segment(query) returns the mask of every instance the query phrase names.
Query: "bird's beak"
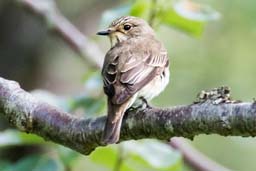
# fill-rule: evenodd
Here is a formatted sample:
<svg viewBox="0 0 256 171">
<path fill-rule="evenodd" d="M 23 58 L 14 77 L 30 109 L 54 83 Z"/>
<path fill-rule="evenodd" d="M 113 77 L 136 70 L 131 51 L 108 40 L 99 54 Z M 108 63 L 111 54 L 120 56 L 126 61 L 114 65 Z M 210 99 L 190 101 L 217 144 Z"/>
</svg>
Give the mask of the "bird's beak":
<svg viewBox="0 0 256 171">
<path fill-rule="evenodd" d="M 106 30 L 105 30 L 97 32 L 97 35 L 103 35 L 104 36 L 109 35 L 114 31 L 112 29 L 108 29 Z"/>
</svg>

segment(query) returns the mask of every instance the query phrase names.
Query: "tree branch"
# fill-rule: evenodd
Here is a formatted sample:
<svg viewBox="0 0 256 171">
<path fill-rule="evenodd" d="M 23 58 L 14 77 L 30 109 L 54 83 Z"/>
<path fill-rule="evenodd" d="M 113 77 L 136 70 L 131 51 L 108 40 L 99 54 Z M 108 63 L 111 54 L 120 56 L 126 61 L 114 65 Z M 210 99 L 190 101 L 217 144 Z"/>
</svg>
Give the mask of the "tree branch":
<svg viewBox="0 0 256 171">
<path fill-rule="evenodd" d="M 132 139 L 155 138 L 162 140 L 168 140 L 172 137 L 182 136 L 190 139 L 199 134 L 212 134 L 214 133 L 225 136 L 242 136 L 247 137 L 256 135 L 256 103 L 244 103 L 214 104 L 207 101 L 202 103 L 176 107 L 165 109 L 160 109 L 156 108 L 130 111 L 124 119 L 121 132 L 121 137 L 120 141 Z M 101 136 L 105 122 L 106 116 L 88 119 L 77 118 L 35 98 L 30 94 L 26 92 L 19 87 L 18 83 L 0 78 L 0 111 L 9 121 L 12 125 L 16 126 L 19 130 L 36 134 L 48 140 L 61 144 L 77 151 L 83 154 L 90 154 L 96 147 L 101 146 Z"/>
<path fill-rule="evenodd" d="M 72 24 L 61 14 L 56 6 L 55 1 L 53 0 L 45 0 L 41 1 L 35 0 L 17 0 L 19 3 L 37 15 L 43 18 L 47 24 L 49 30 L 53 31 L 60 35 L 60 39 L 61 38 L 70 45 L 72 49 L 76 52 L 94 67 L 101 68 L 103 63 L 104 55 L 97 45 L 93 42 L 91 41 L 85 36 Z"/>
</svg>

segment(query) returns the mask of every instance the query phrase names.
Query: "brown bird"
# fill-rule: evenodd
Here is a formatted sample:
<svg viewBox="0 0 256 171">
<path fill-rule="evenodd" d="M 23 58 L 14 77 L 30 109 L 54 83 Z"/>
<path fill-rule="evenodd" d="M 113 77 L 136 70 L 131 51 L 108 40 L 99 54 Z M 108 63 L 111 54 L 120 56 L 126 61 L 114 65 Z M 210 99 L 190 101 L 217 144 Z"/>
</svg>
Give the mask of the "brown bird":
<svg viewBox="0 0 256 171">
<path fill-rule="evenodd" d="M 120 130 L 123 117 L 126 110 L 131 107 L 137 107 L 142 105 L 149 100 L 158 95 L 162 92 L 169 82 L 169 62 L 167 52 L 162 43 L 157 40 L 154 31 L 147 22 L 140 18 L 129 16 L 124 16 L 113 21 L 107 29 L 107 30 L 98 32 L 97 35 L 106 35 L 110 38 L 111 44 L 111 49 L 107 52 L 103 66 L 102 74 L 104 85 L 104 91 L 108 98 L 108 114 L 103 136 L 103 142 L 106 144 L 110 144 L 118 142 L 120 134 Z"/>
</svg>

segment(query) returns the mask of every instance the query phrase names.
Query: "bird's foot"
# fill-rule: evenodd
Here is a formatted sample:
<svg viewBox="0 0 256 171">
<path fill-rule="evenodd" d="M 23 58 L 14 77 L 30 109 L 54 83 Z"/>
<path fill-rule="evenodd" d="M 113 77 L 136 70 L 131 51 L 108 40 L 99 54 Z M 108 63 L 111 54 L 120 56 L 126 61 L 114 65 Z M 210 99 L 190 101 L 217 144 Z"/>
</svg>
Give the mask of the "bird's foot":
<svg viewBox="0 0 256 171">
<path fill-rule="evenodd" d="M 128 110 L 127 108 L 127 112 L 130 112 L 136 110 L 153 109 L 151 108 L 154 108 L 150 105 L 149 104 L 147 100 L 144 98 L 142 97 L 138 98 L 142 101 L 139 103 L 139 106 L 138 104 L 134 106 L 131 106 Z"/>
</svg>

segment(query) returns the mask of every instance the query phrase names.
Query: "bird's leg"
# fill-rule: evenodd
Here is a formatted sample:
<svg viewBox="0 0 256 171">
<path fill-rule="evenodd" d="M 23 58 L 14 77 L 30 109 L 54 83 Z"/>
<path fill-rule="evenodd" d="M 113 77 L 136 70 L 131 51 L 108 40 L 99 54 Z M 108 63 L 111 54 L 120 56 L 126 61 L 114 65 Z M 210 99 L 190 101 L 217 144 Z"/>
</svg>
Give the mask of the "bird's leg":
<svg viewBox="0 0 256 171">
<path fill-rule="evenodd" d="M 152 109 L 152 105 L 151 107 L 148 102 L 144 97 L 140 97 L 140 98 L 142 102 L 142 108 L 145 109 L 145 108 Z"/>
<path fill-rule="evenodd" d="M 150 105 L 149 105 L 148 101 L 143 97 L 141 97 L 139 98 L 141 103 L 138 104 L 140 105 L 132 106 L 129 108 L 128 108 L 126 112 L 128 112 L 140 109 L 146 109 L 146 108 L 150 109 L 154 108 Z"/>
</svg>

